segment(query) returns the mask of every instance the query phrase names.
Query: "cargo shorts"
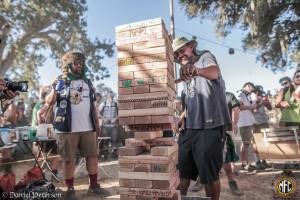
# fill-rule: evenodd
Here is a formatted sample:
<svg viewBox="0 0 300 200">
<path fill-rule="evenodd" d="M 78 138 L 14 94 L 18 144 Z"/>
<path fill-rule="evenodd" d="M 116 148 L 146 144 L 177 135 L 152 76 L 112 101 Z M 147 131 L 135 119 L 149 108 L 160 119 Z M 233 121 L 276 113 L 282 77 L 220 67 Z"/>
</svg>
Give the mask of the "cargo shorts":
<svg viewBox="0 0 300 200">
<path fill-rule="evenodd" d="M 88 131 L 86 132 L 64 133 L 58 133 L 57 136 L 57 140 L 58 152 L 61 157 L 67 162 L 71 161 L 75 161 L 77 152 L 79 152 L 82 157 L 97 157 L 98 153 L 97 144 L 96 132 L 92 131 Z"/>
</svg>

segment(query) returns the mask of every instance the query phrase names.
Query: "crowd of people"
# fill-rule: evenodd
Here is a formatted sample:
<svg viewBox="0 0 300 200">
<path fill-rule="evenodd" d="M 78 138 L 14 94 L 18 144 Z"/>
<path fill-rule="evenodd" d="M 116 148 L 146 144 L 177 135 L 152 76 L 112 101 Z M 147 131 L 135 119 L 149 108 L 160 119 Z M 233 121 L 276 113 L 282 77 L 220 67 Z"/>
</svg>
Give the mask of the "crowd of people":
<svg viewBox="0 0 300 200">
<path fill-rule="evenodd" d="M 272 101 L 273 97 L 265 92 L 262 86 L 247 82 L 243 85 L 236 95 L 225 90 L 225 84 L 216 58 L 210 51 L 197 51 L 197 41 L 181 37 L 173 41 L 174 60 L 181 65 L 179 81 L 184 81 L 184 89 L 178 101 L 182 109 L 178 114 L 178 118 L 174 132 L 178 133 L 179 157 L 177 166 L 180 174 L 180 183 L 179 188 L 182 195 L 186 195 L 190 184 L 190 179 L 197 182 L 193 187 L 195 191 L 199 190 L 204 187 L 206 194 L 214 200 L 219 199 L 221 188 L 219 177 L 221 169 L 225 171 L 230 189 L 234 195 L 243 195 L 235 178 L 235 162 L 241 161 L 241 170 L 263 170 L 270 167 L 266 161 L 261 159 L 252 135 L 258 133 L 261 129 L 269 127 L 269 112 L 275 109 L 280 109 L 281 113 L 280 126 L 300 126 L 300 70 L 295 71 L 293 78 L 283 77 L 279 81 L 282 87 L 276 95 L 274 103 Z M 110 137 L 102 145 L 106 147 L 111 146 L 112 152 L 108 149 L 102 149 L 103 157 L 118 158 L 117 147 L 122 145 L 122 138 L 118 129 L 118 105 L 114 98 L 113 93 L 108 93 L 104 100 L 100 93 L 96 92 L 92 82 L 86 75 L 85 57 L 81 52 L 71 51 L 62 56 L 61 61 L 62 74 L 55 79 L 49 86 L 41 87 L 39 98 L 32 107 L 29 118 L 26 114 L 24 99 L 18 98 L 17 102 L 13 102 L 13 98 L 18 94 L 14 92 L 5 90 L 6 101 L 5 106 L 6 110 L 0 118 L 1 127 L 15 128 L 25 126 L 37 127 L 41 124 L 53 124 L 58 141 L 48 142 L 45 151 L 50 148 L 55 149 L 52 153 L 61 155 L 51 161 L 52 171 L 56 174 L 62 169 L 67 190 L 65 194 L 65 199 L 75 199 L 74 180 L 74 172 L 76 163 L 77 151 L 86 161 L 86 167 L 89 178 L 89 186 L 88 193 L 107 196 L 108 192 L 101 188 L 97 180 L 98 174 L 98 137 Z M 249 162 L 248 155 L 250 146 L 254 151 L 257 162 L 253 165 Z M 239 134 L 241 139 L 240 157 L 236 150 L 236 145 L 233 137 Z M 9 161 L 13 158 L 9 151 L 2 150 L 2 161 Z M 5 89 L 4 83 L 0 81 L 0 91 Z M 35 142 L 32 148 L 36 148 Z"/>
</svg>

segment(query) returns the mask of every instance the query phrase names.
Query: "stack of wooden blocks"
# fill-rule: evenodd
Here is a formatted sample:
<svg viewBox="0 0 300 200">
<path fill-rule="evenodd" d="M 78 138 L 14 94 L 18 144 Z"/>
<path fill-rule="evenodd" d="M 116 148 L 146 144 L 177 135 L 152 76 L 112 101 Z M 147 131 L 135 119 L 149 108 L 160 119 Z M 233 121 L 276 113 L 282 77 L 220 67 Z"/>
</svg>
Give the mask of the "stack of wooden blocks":
<svg viewBox="0 0 300 200">
<path fill-rule="evenodd" d="M 134 132 L 134 138 L 126 139 L 126 146 L 119 149 L 119 158 L 120 170 L 119 174 L 120 192 L 120 196 L 121 200 L 130 199 L 146 200 L 147 199 L 180 199 L 180 194 L 176 189 L 179 183 L 179 177 L 176 169 L 176 165 L 178 158 L 178 147 L 173 138 L 163 138 L 163 130 L 172 130 L 174 123 L 174 109 L 175 91 L 173 57 L 173 50 L 163 20 L 159 18 L 118 26 L 116 28 L 116 45 L 118 49 L 119 106 L 119 124 L 126 125 L 127 129 Z"/>
</svg>

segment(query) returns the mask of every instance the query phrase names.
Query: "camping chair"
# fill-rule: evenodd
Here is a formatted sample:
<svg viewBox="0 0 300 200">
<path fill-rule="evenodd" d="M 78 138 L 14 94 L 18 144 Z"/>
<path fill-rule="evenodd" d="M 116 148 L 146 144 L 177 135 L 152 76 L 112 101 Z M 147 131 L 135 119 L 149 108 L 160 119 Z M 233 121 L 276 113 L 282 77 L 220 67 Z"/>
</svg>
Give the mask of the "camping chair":
<svg viewBox="0 0 300 200">
<path fill-rule="evenodd" d="M 300 159 L 300 147 L 299 143 L 300 137 L 299 128 L 296 126 L 292 126 L 288 127 L 272 128 L 261 129 L 262 133 L 258 133 L 254 134 L 254 139 L 261 159 L 265 159 L 274 162 L 282 162 L 286 164 L 295 162 L 299 163 Z"/>
</svg>

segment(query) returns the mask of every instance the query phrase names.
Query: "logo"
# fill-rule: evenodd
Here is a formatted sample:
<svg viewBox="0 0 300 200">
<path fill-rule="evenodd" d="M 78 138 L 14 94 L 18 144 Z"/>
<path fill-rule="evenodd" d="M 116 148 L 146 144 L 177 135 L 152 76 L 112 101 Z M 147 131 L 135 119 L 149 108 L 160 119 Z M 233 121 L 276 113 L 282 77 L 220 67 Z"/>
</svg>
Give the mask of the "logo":
<svg viewBox="0 0 300 200">
<path fill-rule="evenodd" d="M 275 177 L 273 183 L 275 195 L 278 197 L 285 198 L 290 198 L 295 196 L 297 189 L 297 183 L 296 179 L 294 175 L 291 171 L 284 171 L 283 173 L 276 176 Z"/>
</svg>

